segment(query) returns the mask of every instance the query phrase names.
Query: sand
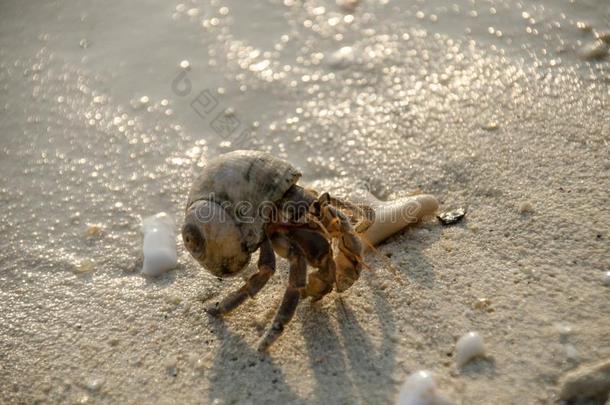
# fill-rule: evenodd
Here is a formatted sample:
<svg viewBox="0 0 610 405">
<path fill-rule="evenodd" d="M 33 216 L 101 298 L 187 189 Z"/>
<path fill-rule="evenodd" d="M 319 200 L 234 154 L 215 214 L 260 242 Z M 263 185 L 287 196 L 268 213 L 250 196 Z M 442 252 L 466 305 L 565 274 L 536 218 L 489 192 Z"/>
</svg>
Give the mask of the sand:
<svg viewBox="0 0 610 405">
<path fill-rule="evenodd" d="M 609 269 L 610 109 L 608 57 L 583 58 L 582 51 L 610 28 L 610 8 L 605 0 L 562 2 L 520 0 L 399 2 L 360 1 L 352 12 L 330 2 L 138 2 L 3 2 L 0 6 L 0 231 L 0 403 L 366 403 L 392 403 L 406 377 L 417 370 L 431 370 L 439 390 L 456 404 L 525 404 L 558 402 L 561 377 L 576 367 L 610 358 L 610 287 L 603 282 Z M 380 254 L 366 257 L 369 268 L 355 286 L 340 295 L 333 293 L 318 304 L 302 303 L 285 333 L 266 356 L 254 349 L 278 301 L 287 278 L 286 263 L 279 260 L 277 274 L 259 296 L 223 322 L 205 316 L 204 306 L 241 284 L 240 278 L 220 282 L 197 266 L 178 241 L 178 268 L 157 279 L 142 278 L 140 219 L 164 210 L 180 221 L 191 181 L 210 156 L 243 147 L 270 151 L 302 169 L 303 183 L 339 194 L 364 189 L 381 199 L 398 198 L 418 189 L 438 196 L 443 209 L 467 208 L 466 219 L 448 228 L 433 220 L 403 231 L 379 247 Z M 473 329 L 483 337 L 487 357 L 456 368 L 455 342 Z"/>
</svg>

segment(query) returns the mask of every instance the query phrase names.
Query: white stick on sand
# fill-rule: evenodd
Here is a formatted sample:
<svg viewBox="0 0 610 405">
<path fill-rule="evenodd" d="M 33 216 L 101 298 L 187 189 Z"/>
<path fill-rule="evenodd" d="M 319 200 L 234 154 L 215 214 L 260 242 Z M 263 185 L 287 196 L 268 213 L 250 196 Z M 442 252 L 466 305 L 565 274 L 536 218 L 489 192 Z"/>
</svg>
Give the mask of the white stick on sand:
<svg viewBox="0 0 610 405">
<path fill-rule="evenodd" d="M 377 245 L 409 225 L 417 222 L 428 216 L 434 215 L 440 205 L 434 196 L 426 194 L 421 194 L 400 198 L 394 201 L 384 202 L 380 202 L 371 204 L 375 212 L 375 221 L 362 237 L 366 239 L 370 245 Z"/>
</svg>

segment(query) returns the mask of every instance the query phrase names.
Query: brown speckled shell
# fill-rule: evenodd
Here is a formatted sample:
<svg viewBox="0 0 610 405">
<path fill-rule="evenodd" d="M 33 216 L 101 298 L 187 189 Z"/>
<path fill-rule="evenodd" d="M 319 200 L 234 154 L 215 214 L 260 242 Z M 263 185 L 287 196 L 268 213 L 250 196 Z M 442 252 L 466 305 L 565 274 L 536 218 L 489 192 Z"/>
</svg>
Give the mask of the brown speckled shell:
<svg viewBox="0 0 610 405">
<path fill-rule="evenodd" d="M 257 209 L 265 204 L 274 203 L 281 199 L 288 189 L 297 182 L 301 175 L 299 171 L 287 162 L 277 158 L 270 154 L 257 151 L 238 150 L 220 156 L 210 161 L 201 174 L 195 181 L 188 197 L 187 210 L 195 201 L 204 200 L 210 200 L 225 206 L 231 205 L 225 210 L 238 222 L 245 244 L 250 252 L 255 251 L 264 239 L 264 227 L 268 219 Z M 240 221 L 238 212 L 248 219 Z"/>
</svg>

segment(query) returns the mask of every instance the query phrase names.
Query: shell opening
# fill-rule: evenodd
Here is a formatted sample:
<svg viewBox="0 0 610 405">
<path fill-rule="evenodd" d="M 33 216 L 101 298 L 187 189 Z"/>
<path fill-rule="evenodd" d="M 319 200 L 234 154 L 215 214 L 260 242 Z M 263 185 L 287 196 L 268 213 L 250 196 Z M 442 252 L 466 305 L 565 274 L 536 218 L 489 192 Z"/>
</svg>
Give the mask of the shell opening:
<svg viewBox="0 0 610 405">
<path fill-rule="evenodd" d="M 225 277 L 233 275 L 239 272 L 250 262 L 250 252 L 246 249 L 240 229 L 236 222 L 222 206 L 211 201 L 201 200 L 193 203 L 187 210 L 182 235 L 185 247 L 189 252 L 200 264 L 214 275 L 220 277 Z"/>
</svg>

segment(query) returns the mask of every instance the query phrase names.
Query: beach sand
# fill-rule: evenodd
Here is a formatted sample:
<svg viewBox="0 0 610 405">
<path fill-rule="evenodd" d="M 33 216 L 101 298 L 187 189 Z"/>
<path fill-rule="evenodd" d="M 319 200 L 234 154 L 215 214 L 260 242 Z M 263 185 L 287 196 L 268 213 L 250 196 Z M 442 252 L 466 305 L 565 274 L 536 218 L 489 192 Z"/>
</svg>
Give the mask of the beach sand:
<svg viewBox="0 0 610 405">
<path fill-rule="evenodd" d="M 577 366 L 610 358 L 610 287 L 604 278 L 610 269 L 610 104 L 608 53 L 589 51 L 598 33 L 610 30 L 610 7 L 605 0 L 561 2 L 524 0 L 456 1 L 360 1 L 352 10 L 333 1 L 203 2 L 62 2 L 3 2 L 0 6 L 0 231 L 0 403 L 249 403 L 392 404 L 405 377 L 418 370 L 431 370 L 441 392 L 457 404 L 529 404 L 558 402 L 559 378 Z M 304 173 L 302 183 L 339 194 L 363 189 L 386 201 L 418 190 L 438 196 L 442 210 L 464 207 L 468 213 L 461 223 L 445 228 L 433 219 L 401 232 L 367 256 L 367 267 L 357 284 L 342 294 L 333 293 L 318 303 L 303 302 L 283 335 L 266 356 L 256 352 L 256 342 L 269 323 L 287 280 L 286 262 L 279 259 L 277 273 L 265 289 L 222 322 L 208 317 L 202 309 L 242 283 L 241 277 L 219 281 L 199 267 L 177 239 L 179 267 L 156 280 L 142 277 L 140 219 L 165 210 L 181 223 L 189 186 L 208 158 L 238 148 L 264 149 L 291 162 Z M 478 331 L 485 341 L 487 357 L 456 368 L 455 341 L 469 331 Z"/>
</svg>

